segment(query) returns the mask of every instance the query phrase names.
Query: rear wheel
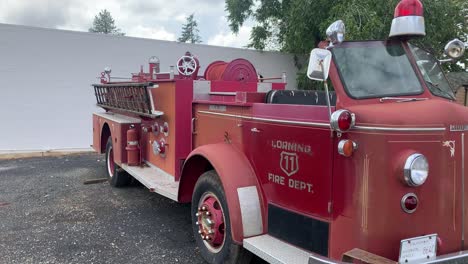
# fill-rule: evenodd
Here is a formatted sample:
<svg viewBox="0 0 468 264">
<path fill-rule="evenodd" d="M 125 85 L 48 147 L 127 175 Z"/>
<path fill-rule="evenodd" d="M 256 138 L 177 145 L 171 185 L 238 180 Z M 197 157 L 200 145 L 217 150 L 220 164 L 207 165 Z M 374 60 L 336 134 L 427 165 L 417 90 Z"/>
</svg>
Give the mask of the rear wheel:
<svg viewBox="0 0 468 264">
<path fill-rule="evenodd" d="M 112 137 L 109 137 L 106 146 L 106 166 L 107 170 L 108 180 L 111 186 L 116 187 L 121 187 L 129 184 L 131 180 L 131 176 L 116 164 L 114 160 L 114 154 L 112 141 Z"/>
<path fill-rule="evenodd" d="M 224 191 L 219 178 L 215 171 L 208 171 L 201 176 L 196 183 L 194 193 L 192 197 L 192 206 L 191 210 L 192 216 L 192 224 L 196 243 L 199 248 L 202 255 L 207 262 L 212 264 L 225 263 L 249 263 L 252 254 L 243 249 L 242 245 L 237 245 L 233 242 L 231 233 L 230 218 Z"/>
</svg>

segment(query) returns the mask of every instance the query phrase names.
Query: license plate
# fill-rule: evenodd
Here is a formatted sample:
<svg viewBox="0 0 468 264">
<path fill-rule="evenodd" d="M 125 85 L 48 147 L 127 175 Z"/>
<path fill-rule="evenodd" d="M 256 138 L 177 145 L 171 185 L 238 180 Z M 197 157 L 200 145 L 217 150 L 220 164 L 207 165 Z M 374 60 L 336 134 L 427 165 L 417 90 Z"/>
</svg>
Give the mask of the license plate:
<svg viewBox="0 0 468 264">
<path fill-rule="evenodd" d="M 426 259 L 430 259 L 436 257 L 437 243 L 437 234 L 430 235 L 401 240 L 400 247 L 400 252 L 399 263 L 411 263 L 412 261 L 416 261 Z"/>
</svg>

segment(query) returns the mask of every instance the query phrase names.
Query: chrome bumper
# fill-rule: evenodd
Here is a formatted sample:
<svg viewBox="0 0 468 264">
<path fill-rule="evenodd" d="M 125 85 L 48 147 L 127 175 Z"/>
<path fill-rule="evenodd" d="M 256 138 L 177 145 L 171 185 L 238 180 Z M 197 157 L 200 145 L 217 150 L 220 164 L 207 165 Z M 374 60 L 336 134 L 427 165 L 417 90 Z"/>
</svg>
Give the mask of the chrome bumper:
<svg viewBox="0 0 468 264">
<path fill-rule="evenodd" d="M 462 251 L 454 253 L 438 256 L 436 258 L 428 260 L 423 260 L 414 262 L 410 262 L 407 264 L 431 264 L 436 263 L 459 264 L 468 263 L 468 250 L 464 251 Z M 309 257 L 309 264 L 344 264 L 345 262 L 331 260 L 327 258 L 320 256 L 319 256 L 314 255 Z M 395 264 L 398 262 L 394 262 Z"/>
</svg>

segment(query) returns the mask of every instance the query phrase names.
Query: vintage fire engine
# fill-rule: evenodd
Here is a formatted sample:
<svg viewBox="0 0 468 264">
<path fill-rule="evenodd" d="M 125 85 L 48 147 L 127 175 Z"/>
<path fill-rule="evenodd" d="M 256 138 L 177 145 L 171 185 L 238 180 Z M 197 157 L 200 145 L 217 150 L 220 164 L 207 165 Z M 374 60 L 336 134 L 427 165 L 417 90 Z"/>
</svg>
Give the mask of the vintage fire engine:
<svg viewBox="0 0 468 264">
<path fill-rule="evenodd" d="M 142 70 L 127 81 L 114 81 L 109 68 L 102 73 L 101 84 L 94 85 L 98 105 L 107 111 L 93 115 L 94 150 L 106 155 L 109 183 L 116 188 L 125 185 L 134 177 L 151 191 L 182 203 L 190 203 L 194 235 L 202 255 L 208 263 L 246 263 L 252 253 L 272 263 L 340 263 L 344 261 L 358 261 L 368 263 L 433 263 L 456 259 L 468 261 L 468 218 L 466 214 L 468 201 L 465 166 L 468 162 L 468 109 L 456 104 L 450 88 L 437 60 L 428 52 L 408 42 L 411 37 L 425 35 L 423 7 L 419 0 L 403 0 L 397 5 L 389 39 L 384 41 L 344 42 L 344 23 L 337 20 L 327 31 L 328 39 L 311 53 L 308 71 L 309 78 L 322 82 L 326 91 L 305 91 L 285 90 L 286 77 L 260 79 L 254 67 L 248 60 L 238 59 L 230 62 L 218 61 L 211 63 L 201 77 L 198 73 L 200 61 L 187 52 L 169 72 L 160 72 L 158 58 L 150 57 L 148 74 Z M 461 58 L 466 45 L 457 39 L 446 45 L 447 61 Z M 327 77 L 334 87 L 334 92 L 328 92 Z"/>
</svg>

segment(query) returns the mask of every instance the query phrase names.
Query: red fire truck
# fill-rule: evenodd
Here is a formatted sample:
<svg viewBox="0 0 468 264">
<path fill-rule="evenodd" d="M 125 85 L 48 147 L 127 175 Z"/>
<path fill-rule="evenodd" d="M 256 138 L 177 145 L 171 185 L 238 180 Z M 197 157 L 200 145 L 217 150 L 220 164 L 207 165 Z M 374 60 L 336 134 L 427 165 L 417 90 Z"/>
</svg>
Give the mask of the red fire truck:
<svg viewBox="0 0 468 264">
<path fill-rule="evenodd" d="M 468 109 L 454 103 L 454 96 L 436 58 L 408 41 L 412 36 L 425 36 L 423 6 L 419 0 L 402 0 L 396 8 L 389 40 L 344 42 L 345 27 L 342 21 L 334 22 L 327 31 L 328 39 L 311 52 L 307 76 L 324 86 L 324 91 L 285 90 L 286 78 L 259 78 L 254 66 L 245 59 L 212 62 L 199 76 L 200 61 L 189 53 L 185 54 L 169 72 L 160 72 L 158 58 L 152 57 L 149 62 L 149 72 L 140 71 L 126 81 L 114 81 L 109 68 L 101 74 L 101 84 L 93 85 L 98 105 L 107 111 L 93 115 L 93 148 L 100 153 L 105 153 L 110 186 L 118 187 L 126 185 L 133 177 L 151 191 L 182 203 L 190 203 L 193 231 L 202 256 L 210 263 L 246 263 L 253 253 L 271 263 L 336 263 L 358 261 L 368 263 L 437 263 L 449 260 L 468 261 L 468 227 L 465 165 L 468 161 L 465 139 L 468 129 Z M 466 45 L 457 39 L 446 45 L 447 61 L 461 58 Z M 334 86 L 334 92 L 328 91 L 328 81 Z"/>
</svg>

